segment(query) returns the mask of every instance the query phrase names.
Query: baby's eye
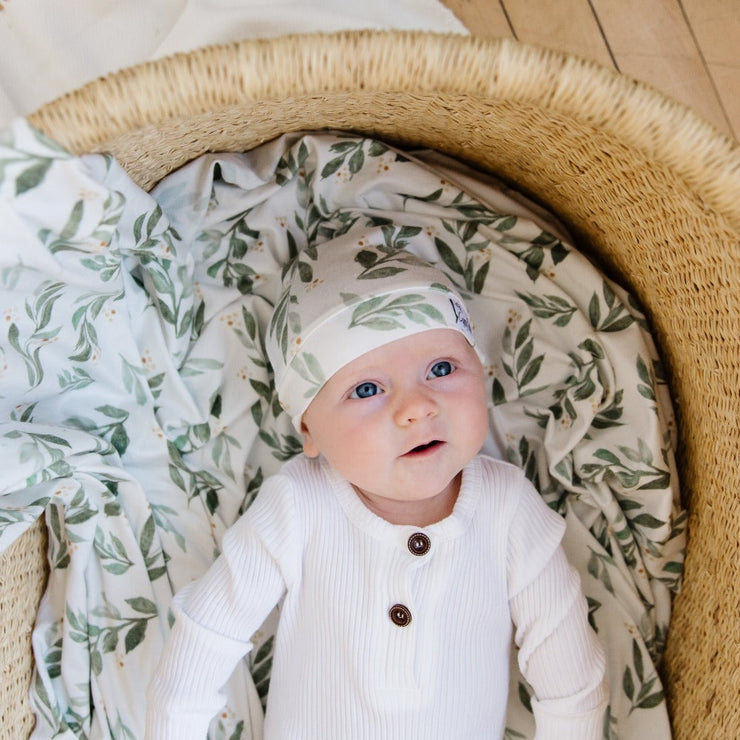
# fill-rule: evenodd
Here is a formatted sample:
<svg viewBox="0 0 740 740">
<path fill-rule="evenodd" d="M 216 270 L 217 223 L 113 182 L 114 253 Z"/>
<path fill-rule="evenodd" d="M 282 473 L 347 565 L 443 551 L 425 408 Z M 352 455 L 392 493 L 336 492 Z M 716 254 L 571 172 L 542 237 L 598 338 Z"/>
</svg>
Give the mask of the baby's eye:
<svg viewBox="0 0 740 740">
<path fill-rule="evenodd" d="M 350 398 L 361 399 L 369 398 L 382 393 L 382 389 L 375 383 L 370 381 L 366 381 L 356 386 L 350 395 Z"/>
<path fill-rule="evenodd" d="M 438 377 L 442 377 L 450 374 L 454 371 L 455 367 L 451 362 L 447 361 L 440 361 L 435 363 L 432 367 L 429 372 L 429 378 Z"/>
</svg>

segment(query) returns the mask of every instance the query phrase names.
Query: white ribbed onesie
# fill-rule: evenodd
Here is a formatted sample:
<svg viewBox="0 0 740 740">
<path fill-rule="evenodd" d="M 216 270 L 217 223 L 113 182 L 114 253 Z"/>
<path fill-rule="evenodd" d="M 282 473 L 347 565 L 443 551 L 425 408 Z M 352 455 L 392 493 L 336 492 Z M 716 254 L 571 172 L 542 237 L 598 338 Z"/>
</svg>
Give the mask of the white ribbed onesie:
<svg viewBox="0 0 740 740">
<path fill-rule="evenodd" d="M 565 522 L 548 508 L 517 467 L 479 456 L 464 469 L 461 490 L 451 516 L 425 528 L 390 524 L 367 509 L 351 487 L 324 461 L 299 456 L 266 482 L 250 509 L 224 536 L 221 555 L 204 577 L 184 589 L 173 602 L 177 618 L 149 693 L 148 740 L 204 738 L 209 721 L 224 702 L 218 692 L 241 657 L 251 648 L 250 637 L 282 598 L 265 724 L 267 740 L 445 739 L 502 738 L 507 702 L 509 654 L 513 622 L 523 674 L 535 689 L 534 707 L 538 739 L 602 738 L 602 719 L 606 701 L 603 652 L 588 624 L 578 577 L 559 547 Z"/>
</svg>

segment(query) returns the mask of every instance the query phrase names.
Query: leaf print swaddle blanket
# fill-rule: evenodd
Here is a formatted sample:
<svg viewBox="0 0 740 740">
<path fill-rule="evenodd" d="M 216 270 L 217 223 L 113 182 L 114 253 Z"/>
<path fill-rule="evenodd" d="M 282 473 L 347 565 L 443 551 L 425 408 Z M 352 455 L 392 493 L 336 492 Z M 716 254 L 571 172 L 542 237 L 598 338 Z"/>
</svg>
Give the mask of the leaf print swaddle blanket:
<svg viewBox="0 0 740 740">
<path fill-rule="evenodd" d="M 136 187 L 113 159 L 99 154 L 74 158 L 19 120 L 0 139 L 0 551 L 45 511 L 52 571 L 34 631 L 36 737 L 141 738 L 145 688 L 169 627 L 168 608 L 173 592 L 201 574 L 216 557 L 223 532 L 251 502 L 262 481 L 301 448 L 297 433 L 276 399 L 262 344 L 285 270 L 291 264 L 311 286 L 310 252 L 328 239 L 360 246 L 367 271 L 382 274 L 400 254 L 414 254 L 444 270 L 469 307 L 488 378 L 491 432 L 486 451 L 519 464 L 568 525 L 564 546 L 582 578 L 594 625 L 607 647 L 612 698 L 603 737 L 671 737 L 657 668 L 668 627 L 671 594 L 681 583 L 685 519 L 678 503 L 671 406 L 645 318 L 630 296 L 599 273 L 540 210 L 506 188 L 433 153 L 407 154 L 376 141 L 343 134 L 292 134 L 243 154 L 205 155 L 167 177 L 149 194 Z M 256 647 L 227 686 L 227 704 L 211 725 L 211 738 L 257 738 L 270 675 L 272 621 L 255 636 Z M 530 693 L 513 663 L 507 738 L 531 737 Z"/>
</svg>

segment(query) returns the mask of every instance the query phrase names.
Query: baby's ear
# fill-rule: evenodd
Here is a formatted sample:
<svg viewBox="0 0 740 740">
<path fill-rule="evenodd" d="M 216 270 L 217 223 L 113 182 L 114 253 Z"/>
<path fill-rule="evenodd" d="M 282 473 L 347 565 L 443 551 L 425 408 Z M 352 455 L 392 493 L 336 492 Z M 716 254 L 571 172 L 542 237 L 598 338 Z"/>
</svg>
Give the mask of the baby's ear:
<svg viewBox="0 0 740 740">
<path fill-rule="evenodd" d="M 319 456 L 320 452 L 314 441 L 310 431 L 303 420 L 301 423 L 301 431 L 303 438 L 303 451 L 306 456 L 311 458 L 315 458 Z"/>
</svg>

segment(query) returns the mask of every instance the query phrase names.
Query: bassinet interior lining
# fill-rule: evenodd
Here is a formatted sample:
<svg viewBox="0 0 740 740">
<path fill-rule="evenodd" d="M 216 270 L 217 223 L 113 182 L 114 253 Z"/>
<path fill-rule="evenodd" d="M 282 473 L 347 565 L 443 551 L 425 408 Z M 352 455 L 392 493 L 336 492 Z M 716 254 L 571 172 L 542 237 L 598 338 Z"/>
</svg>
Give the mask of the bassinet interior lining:
<svg viewBox="0 0 740 740">
<path fill-rule="evenodd" d="M 7 399 L 24 399 L 9 412 L 5 470 L 19 470 L 5 487 L 8 501 L 20 514 L 2 530 L 9 543 L 46 508 L 53 570 L 34 639 L 41 666 L 35 699 L 45 720 L 71 722 L 86 698 L 61 691 L 61 678 L 93 671 L 92 691 L 108 709 L 107 723 L 121 722 L 135 733 L 140 720 L 135 701 L 116 704 L 112 697 L 139 694 L 166 629 L 167 605 L 173 591 L 201 572 L 216 554 L 221 533 L 255 495 L 260 480 L 299 448 L 295 436 L 275 402 L 260 342 L 282 267 L 314 241 L 354 235 L 379 249 L 408 249 L 440 265 L 465 293 L 487 356 L 492 429 L 487 451 L 519 463 L 568 522 L 567 553 L 580 569 L 597 628 L 610 646 L 613 725 L 619 732 L 670 736 L 664 698 L 653 664 L 663 652 L 672 590 L 678 584 L 684 535 L 673 457 L 675 425 L 657 354 L 640 306 L 574 249 L 563 228 L 524 197 L 437 154 L 404 152 L 379 141 L 340 133 L 289 134 L 245 154 L 207 155 L 168 176 L 148 195 L 112 159 L 97 155 L 76 158 L 19 123 L 9 148 L 33 155 L 4 172 L 24 251 L 3 263 L 11 317 L 5 353 Z M 510 729 L 528 733 L 527 690 L 513 667 Z M 262 690 L 270 658 L 270 631 L 266 628 L 249 666 Z M 220 732 L 249 715 L 235 690 Z M 38 316 L 48 310 L 43 328 L 49 338 L 35 366 L 29 338 L 41 339 Z M 42 201 L 56 204 L 41 216 L 36 205 Z M 103 722 L 100 717 L 81 716 L 74 722 Z M 92 630 L 98 640 L 75 639 Z M 66 635 L 64 656 L 57 648 Z M 246 671 L 235 682 L 250 681 Z"/>
</svg>

